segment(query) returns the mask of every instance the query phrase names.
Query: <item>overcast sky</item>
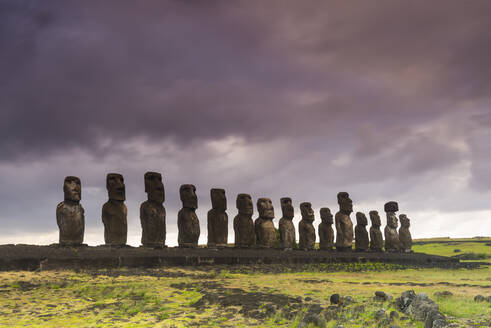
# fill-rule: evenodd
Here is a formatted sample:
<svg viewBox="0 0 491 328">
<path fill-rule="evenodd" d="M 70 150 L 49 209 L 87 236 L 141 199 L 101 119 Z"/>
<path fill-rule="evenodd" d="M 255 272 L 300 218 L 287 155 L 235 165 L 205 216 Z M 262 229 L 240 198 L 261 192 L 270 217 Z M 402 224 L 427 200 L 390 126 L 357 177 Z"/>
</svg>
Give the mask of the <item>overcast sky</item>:
<svg viewBox="0 0 491 328">
<path fill-rule="evenodd" d="M 225 188 L 228 198 L 229 240 L 233 242 L 232 221 L 236 214 L 235 201 L 237 193 L 250 193 L 255 203 L 258 197 L 270 197 L 275 207 L 275 225 L 281 216 L 280 197 L 292 197 L 298 223 L 300 202 L 311 201 L 316 213 L 315 226 L 320 222 L 319 209 L 326 206 L 337 212 L 336 193 L 349 191 L 356 211 L 379 210 L 384 224 L 383 203 L 393 199 L 411 220 L 413 238 L 440 236 L 467 237 L 491 234 L 491 2 L 487 0 L 461 1 L 183 1 L 46 1 L 0 0 L 0 243 L 54 243 L 59 240 L 54 209 L 63 198 L 63 177 L 74 174 L 82 179 L 82 202 L 86 215 L 86 242 L 92 245 L 103 244 L 102 205 L 107 199 L 105 177 L 108 172 L 123 173 L 126 183 L 129 243 L 138 246 L 141 236 L 139 205 L 145 198 L 143 176 L 146 171 L 162 172 L 166 191 L 167 245 L 177 245 L 177 212 L 180 208 L 179 185 L 192 182 L 197 188 L 201 229 L 200 243 L 206 243 L 206 214 L 211 206 L 209 190 L 214 187 Z"/>
</svg>

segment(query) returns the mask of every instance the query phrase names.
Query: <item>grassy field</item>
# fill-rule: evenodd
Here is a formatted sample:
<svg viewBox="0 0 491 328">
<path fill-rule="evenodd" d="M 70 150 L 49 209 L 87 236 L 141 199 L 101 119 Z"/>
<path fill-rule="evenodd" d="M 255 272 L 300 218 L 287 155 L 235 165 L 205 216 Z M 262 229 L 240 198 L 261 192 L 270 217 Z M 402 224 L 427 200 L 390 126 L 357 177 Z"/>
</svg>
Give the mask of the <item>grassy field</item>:
<svg viewBox="0 0 491 328">
<path fill-rule="evenodd" d="M 369 263 L 363 264 L 312 265 L 301 267 L 273 266 L 243 267 L 166 268 L 151 270 L 130 270 L 83 272 L 54 271 L 38 272 L 0 272 L 0 327 L 167 327 L 296 327 L 306 314 L 321 307 L 323 318 L 329 310 L 330 296 L 335 293 L 353 297 L 354 303 L 342 308 L 332 320 L 327 321 L 327 327 L 336 327 L 340 322 L 346 327 L 378 327 L 373 314 L 381 307 L 389 312 L 396 309 L 392 301 L 380 302 L 373 300 L 374 291 L 380 290 L 397 297 L 404 291 L 412 289 L 417 293 L 424 292 L 437 302 L 441 310 L 456 326 L 469 327 L 488 327 L 491 323 L 491 302 L 473 302 L 476 295 L 491 296 L 491 266 L 484 266 L 478 269 L 419 269 Z M 414 250 L 441 255 L 456 255 L 454 248 L 460 249 L 462 253 L 471 253 L 491 255 L 491 246 L 469 240 L 455 245 L 453 240 L 448 243 L 416 245 Z M 424 327 L 423 323 L 404 318 L 403 313 L 394 322 L 401 327 Z M 447 297 L 437 297 L 435 293 L 449 291 L 454 295 Z"/>
</svg>

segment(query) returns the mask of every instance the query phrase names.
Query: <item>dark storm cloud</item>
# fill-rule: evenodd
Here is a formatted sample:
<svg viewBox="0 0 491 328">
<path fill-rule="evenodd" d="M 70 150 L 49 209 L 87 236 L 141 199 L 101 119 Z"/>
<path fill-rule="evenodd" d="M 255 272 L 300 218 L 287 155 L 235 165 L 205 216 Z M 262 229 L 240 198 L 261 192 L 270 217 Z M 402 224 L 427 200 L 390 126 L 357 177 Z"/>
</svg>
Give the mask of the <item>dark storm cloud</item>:
<svg viewBox="0 0 491 328">
<path fill-rule="evenodd" d="M 138 205 L 144 199 L 142 175 L 147 170 L 163 171 L 167 189 L 168 231 L 175 230 L 175 214 L 179 208 L 178 188 L 181 183 L 196 183 L 200 199 L 200 217 L 204 219 L 209 203 L 209 187 L 225 187 L 229 196 L 230 213 L 234 212 L 234 197 L 239 192 L 251 192 L 254 198 L 292 196 L 295 202 L 312 201 L 314 206 L 336 208 L 335 195 L 339 190 L 350 190 L 356 205 L 379 209 L 387 199 L 398 199 L 408 211 L 489 211 L 488 197 L 491 193 L 490 146 L 491 76 L 491 2 L 433 1 L 324 2 L 288 1 L 91 1 L 0 1 L 0 202 L 2 226 L 6 231 L 54 232 L 57 226 L 52 218 L 55 204 L 61 200 L 61 183 L 65 175 L 78 174 L 82 179 L 88 229 L 101 229 L 100 208 L 105 199 L 104 178 L 109 170 L 124 173 L 127 184 L 130 232 L 138 234 Z"/>
</svg>

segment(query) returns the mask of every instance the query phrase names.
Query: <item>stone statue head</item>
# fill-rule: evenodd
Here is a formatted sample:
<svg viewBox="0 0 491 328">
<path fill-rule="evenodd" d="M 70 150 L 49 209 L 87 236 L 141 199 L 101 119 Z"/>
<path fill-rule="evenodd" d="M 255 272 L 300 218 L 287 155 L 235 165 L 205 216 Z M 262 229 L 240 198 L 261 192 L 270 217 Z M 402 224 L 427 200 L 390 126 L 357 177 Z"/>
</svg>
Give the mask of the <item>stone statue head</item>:
<svg viewBox="0 0 491 328">
<path fill-rule="evenodd" d="M 367 219 L 364 213 L 361 212 L 357 212 L 356 215 L 357 225 L 364 226 L 366 226 L 368 224 Z"/>
<path fill-rule="evenodd" d="M 329 224 L 333 224 L 334 223 L 333 219 L 333 215 L 331 213 L 330 209 L 326 207 L 324 207 L 320 209 L 320 214 L 322 222 Z"/>
<path fill-rule="evenodd" d="M 292 199 L 288 197 L 285 197 L 280 199 L 283 219 L 284 218 L 291 220 L 294 218 L 294 208 L 292 204 Z"/>
<path fill-rule="evenodd" d="M 236 206 L 240 214 L 251 215 L 253 214 L 253 204 L 251 196 L 249 194 L 245 194 L 241 193 L 243 194 L 238 194 L 236 200 Z"/>
<path fill-rule="evenodd" d="M 148 199 L 149 201 L 153 201 L 159 203 L 163 203 L 165 199 L 165 195 L 164 186 L 162 182 L 162 177 L 160 173 L 154 172 L 146 172 L 144 175 L 145 192 L 147 193 Z"/>
<path fill-rule="evenodd" d="M 402 214 L 400 216 L 399 214 L 399 218 L 401 225 L 401 227 L 405 228 L 409 228 L 410 226 L 410 219 L 406 216 L 408 215 Z"/>
<path fill-rule="evenodd" d="M 388 201 L 384 206 L 384 211 L 387 212 L 397 212 L 399 210 L 398 205 L 398 203 L 394 201 Z"/>
<path fill-rule="evenodd" d="M 124 179 L 122 175 L 117 173 L 108 173 L 106 179 L 106 187 L 108 191 L 109 199 L 114 200 L 120 201 L 124 201 L 125 199 L 125 188 Z"/>
<path fill-rule="evenodd" d="M 194 185 L 190 184 L 184 184 L 180 186 L 179 194 L 180 192 L 180 198 L 182 202 L 184 208 L 197 209 L 198 207 L 198 202 L 196 192 L 196 188 Z"/>
<path fill-rule="evenodd" d="M 270 198 L 259 198 L 257 201 L 257 208 L 259 213 L 259 217 L 266 219 L 270 219 L 270 220 L 274 219 L 274 209 Z"/>
<path fill-rule="evenodd" d="M 311 203 L 309 202 L 302 202 L 300 205 L 302 220 L 308 221 L 309 222 L 313 222 L 314 220 L 314 212 L 311 206 Z"/>
<path fill-rule="evenodd" d="M 377 210 L 373 210 L 369 212 L 369 214 L 371 221 L 372 226 L 376 227 L 380 227 L 381 225 L 381 220 Z"/>
<path fill-rule="evenodd" d="M 339 192 L 337 195 L 338 203 L 340 207 L 340 211 L 343 213 L 348 215 L 352 213 L 353 211 L 353 206 L 352 201 L 349 197 L 349 194 L 346 192 Z"/>
<path fill-rule="evenodd" d="M 216 188 L 214 188 L 210 190 L 212 208 L 221 210 L 225 211 L 227 208 L 227 201 L 224 189 Z"/>
<path fill-rule="evenodd" d="M 65 201 L 78 202 L 81 200 L 81 182 L 79 178 L 74 176 L 67 176 L 64 181 L 63 189 L 64 193 L 64 199 Z"/>
</svg>

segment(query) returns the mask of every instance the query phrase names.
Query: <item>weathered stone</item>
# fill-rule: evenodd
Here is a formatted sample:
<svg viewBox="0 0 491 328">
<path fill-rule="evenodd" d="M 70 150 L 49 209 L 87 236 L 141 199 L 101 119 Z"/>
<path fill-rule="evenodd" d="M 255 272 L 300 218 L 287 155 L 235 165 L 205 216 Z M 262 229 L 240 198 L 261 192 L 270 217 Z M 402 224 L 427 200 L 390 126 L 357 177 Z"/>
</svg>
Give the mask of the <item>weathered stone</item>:
<svg viewBox="0 0 491 328">
<path fill-rule="evenodd" d="M 485 301 L 485 297 L 481 295 L 477 295 L 474 297 L 474 301 L 477 302 L 483 302 Z"/>
<path fill-rule="evenodd" d="M 320 214 L 322 222 L 321 222 L 318 227 L 319 241 L 320 239 L 319 245 L 320 250 L 326 250 L 331 251 L 334 246 L 334 231 L 331 225 L 334 223 L 333 216 L 331 213 L 329 208 L 320 208 Z"/>
<path fill-rule="evenodd" d="M 392 296 L 382 291 L 377 291 L 376 290 L 374 299 L 378 301 L 388 301 L 392 299 Z"/>
<path fill-rule="evenodd" d="M 295 228 L 292 221 L 294 217 L 294 209 L 291 198 L 286 197 L 280 199 L 282 212 L 282 217 L 279 222 L 280 242 L 281 248 L 288 250 L 292 249 L 296 247 L 296 241 Z"/>
<path fill-rule="evenodd" d="M 81 195 L 81 183 L 79 177 L 67 176 L 64 181 L 63 189 L 64 193 L 64 201 L 57 205 L 56 214 L 57 224 L 59 228 L 59 244 L 62 246 L 77 246 L 83 243 L 85 223 L 84 216 L 84 208 L 80 205 Z"/>
<path fill-rule="evenodd" d="M 409 307 L 416 297 L 416 293 L 412 290 L 408 290 L 410 291 L 403 292 L 400 297 L 396 299 L 396 305 L 402 312 L 407 313 Z"/>
<path fill-rule="evenodd" d="M 440 292 L 436 292 L 433 294 L 437 297 L 444 298 L 453 296 L 453 293 L 449 291 L 444 291 Z"/>
<path fill-rule="evenodd" d="M 413 316 L 415 320 L 420 321 L 425 321 L 428 314 L 432 311 L 439 311 L 438 305 L 432 300 L 424 293 L 418 293 L 407 309 L 407 313 Z"/>
<path fill-rule="evenodd" d="M 382 308 L 378 310 L 377 310 L 374 315 L 375 320 L 378 321 L 382 320 L 383 319 L 387 318 L 386 311 L 386 310 Z"/>
<path fill-rule="evenodd" d="M 210 192 L 211 197 L 212 209 L 208 213 L 207 219 L 208 227 L 208 247 L 223 247 L 227 246 L 228 232 L 228 216 L 226 212 L 227 206 L 227 201 L 224 189 L 213 188 Z"/>
<path fill-rule="evenodd" d="M 389 315 L 389 317 L 393 320 L 394 320 L 399 318 L 399 313 L 396 311 L 391 311 Z"/>
<path fill-rule="evenodd" d="M 259 213 L 259 217 L 255 221 L 255 229 L 257 241 L 257 245 L 262 248 L 274 248 L 276 240 L 276 233 L 273 222 L 274 216 L 274 209 L 271 200 L 268 198 L 259 198 L 257 202 L 257 208 Z"/>
<path fill-rule="evenodd" d="M 314 212 L 311 206 L 311 203 L 307 202 L 302 202 L 300 206 L 302 218 L 299 224 L 299 248 L 303 250 L 313 250 L 314 248 L 316 236 L 315 233 L 315 229 L 313 225 L 314 217 Z"/>
<path fill-rule="evenodd" d="M 300 328 L 305 328 L 309 326 L 309 324 L 311 328 L 312 324 L 315 327 L 324 328 L 326 327 L 326 323 L 325 321 L 320 315 L 316 314 L 307 314 L 300 322 L 297 327 Z"/>
<path fill-rule="evenodd" d="M 145 172 L 144 177 L 145 191 L 147 194 L 147 201 L 143 202 L 140 207 L 140 218 L 142 229 L 142 235 L 141 242 L 144 247 L 164 247 L 166 238 L 166 212 L 163 203 L 165 200 L 165 192 L 161 174 L 156 172 Z"/>
<path fill-rule="evenodd" d="M 385 204 L 384 209 L 386 210 L 387 224 L 384 230 L 385 240 L 385 250 L 389 252 L 400 252 L 400 244 L 399 235 L 397 231 L 398 221 L 397 217 L 395 213 L 398 209 L 398 205 L 396 202 L 392 201 Z"/>
<path fill-rule="evenodd" d="M 339 304 L 341 299 L 341 296 L 340 295 L 336 293 L 337 294 L 332 294 L 330 297 L 330 303 L 333 304 Z"/>
<path fill-rule="evenodd" d="M 191 184 L 185 184 L 180 186 L 180 198 L 182 202 L 182 209 L 178 213 L 178 243 L 180 247 L 186 247 L 193 248 L 197 247 L 200 231 L 199 221 L 196 212 L 198 206 L 198 202 L 196 192 L 196 187 Z"/>
<path fill-rule="evenodd" d="M 380 229 L 381 225 L 380 215 L 379 217 L 378 211 L 373 210 L 369 212 L 371 222 L 370 235 L 370 250 L 376 252 L 382 252 L 383 250 L 384 243 L 382 233 Z"/>
<path fill-rule="evenodd" d="M 430 310 L 426 315 L 426 317 L 424 321 L 424 328 L 434 328 L 435 326 L 439 327 L 443 327 L 441 325 L 442 321 L 446 326 L 446 319 L 444 315 L 440 312 L 437 310 Z M 436 326 L 435 324 L 436 321 Z"/>
<path fill-rule="evenodd" d="M 353 225 L 350 216 L 353 210 L 352 201 L 349 197 L 349 194 L 346 192 L 339 192 L 337 196 L 338 202 L 340 209 L 335 215 L 336 235 L 336 249 L 339 251 L 352 251 L 353 231 Z"/>
<path fill-rule="evenodd" d="M 399 230 L 399 237 L 401 250 L 406 253 L 410 253 L 412 252 L 411 247 L 412 249 L 412 239 L 411 234 L 409 230 L 410 224 L 410 219 L 404 214 L 400 214 L 399 219 L 401 224 L 401 228 Z"/>
<path fill-rule="evenodd" d="M 123 176 L 117 173 L 108 173 L 106 180 L 106 187 L 108 191 L 109 200 L 103 205 L 102 212 L 102 219 L 104 226 L 105 245 L 118 246 L 126 245 L 127 239 L 127 209 L 124 203 L 125 199 L 125 186 Z"/>
<path fill-rule="evenodd" d="M 236 206 L 238 210 L 238 214 L 234 217 L 235 247 L 248 248 L 255 245 L 256 236 L 255 238 L 254 223 L 252 218 L 253 210 L 253 204 L 251 196 L 247 194 L 238 194 L 236 200 Z"/>
<path fill-rule="evenodd" d="M 367 223 L 368 225 L 367 219 L 364 213 L 360 212 L 356 213 L 357 224 L 355 227 L 355 250 L 361 252 L 365 252 L 368 250 L 369 246 L 369 240 L 368 233 L 366 229 Z"/>
</svg>

